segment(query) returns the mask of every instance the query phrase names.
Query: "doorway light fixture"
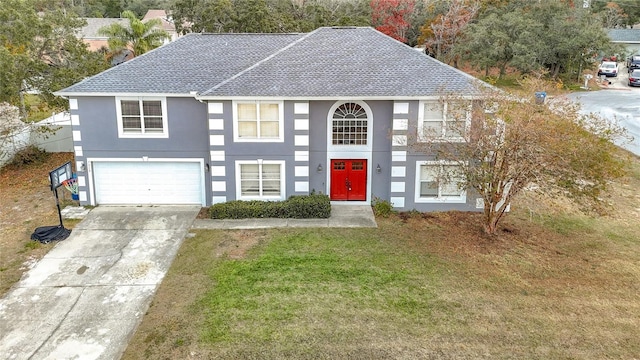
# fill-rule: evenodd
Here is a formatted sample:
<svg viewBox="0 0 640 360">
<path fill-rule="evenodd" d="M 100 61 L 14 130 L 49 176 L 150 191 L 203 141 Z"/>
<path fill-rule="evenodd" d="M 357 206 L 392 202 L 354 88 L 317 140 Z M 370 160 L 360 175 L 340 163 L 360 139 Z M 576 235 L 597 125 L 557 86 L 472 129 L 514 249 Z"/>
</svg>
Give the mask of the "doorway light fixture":
<svg viewBox="0 0 640 360">
<path fill-rule="evenodd" d="M 378 163 L 376 169 L 377 173 L 381 173 L 381 167 Z"/>
<path fill-rule="evenodd" d="M 320 173 L 323 171 L 323 168 L 321 164 L 320 163 L 317 167 L 317 172 Z"/>
</svg>

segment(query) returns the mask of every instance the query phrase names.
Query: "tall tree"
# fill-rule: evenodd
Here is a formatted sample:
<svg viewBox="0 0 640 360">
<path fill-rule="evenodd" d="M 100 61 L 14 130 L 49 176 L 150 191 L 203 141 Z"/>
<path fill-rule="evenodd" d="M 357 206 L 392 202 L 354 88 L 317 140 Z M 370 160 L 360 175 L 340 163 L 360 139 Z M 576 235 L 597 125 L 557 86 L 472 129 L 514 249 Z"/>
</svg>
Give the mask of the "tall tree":
<svg viewBox="0 0 640 360">
<path fill-rule="evenodd" d="M 178 31 L 183 33 L 191 31 L 199 32 L 308 32 L 322 26 L 343 26 L 347 25 L 362 26 L 370 26 L 371 12 L 369 5 L 369 0 L 354 0 L 350 1 L 334 0 L 302 0 L 298 1 L 284 0 L 175 0 L 172 8 L 174 20 Z"/>
<path fill-rule="evenodd" d="M 478 3 L 473 0 L 452 0 L 449 5 L 447 12 L 436 17 L 434 21 L 425 25 L 424 29 L 425 33 L 425 44 L 427 51 L 438 59 L 444 62 L 454 62 L 457 68 L 458 55 L 453 51 L 455 46 L 460 40 L 465 29 L 475 17 L 479 7 Z"/>
<path fill-rule="evenodd" d="M 231 0 L 175 0 L 172 6 L 172 14 L 177 31 L 181 33 L 194 32 L 210 32 L 214 33 L 231 31 L 235 24 L 233 18 L 233 4 Z"/>
<path fill-rule="evenodd" d="M 480 15 L 478 21 L 468 27 L 463 41 L 456 44 L 455 52 L 462 55 L 474 65 L 487 70 L 493 67 L 498 67 L 502 76 L 507 67 L 512 67 L 524 73 L 543 68 L 548 70 L 550 75 L 555 78 L 561 74 L 575 72 L 579 74 L 580 69 L 598 52 L 616 53 L 606 33 L 602 28 L 597 17 L 581 8 L 573 8 L 561 2 L 545 1 L 537 3 L 519 2 L 516 0 L 505 6 L 488 9 Z"/>
<path fill-rule="evenodd" d="M 460 187 L 477 193 L 483 201 L 484 217 L 484 230 L 489 234 L 495 234 L 512 200 L 526 187 L 534 185 L 544 192 L 569 194 L 571 198 L 588 208 L 598 211 L 603 210 L 607 187 L 611 180 L 624 175 L 626 159 L 618 155 L 618 148 L 613 142 L 625 133 L 617 124 L 593 115 L 581 115 L 575 103 L 556 101 L 551 105 L 541 104 L 533 98 L 533 90 L 545 89 L 545 84 L 534 78 L 523 85 L 523 92 L 507 93 L 489 89 L 484 92 L 483 102 L 475 102 L 468 122 L 469 101 L 454 95 L 443 95 L 441 101 L 447 104 L 447 130 L 462 134 L 462 138 L 442 138 L 442 131 L 432 132 L 424 130 L 420 139 L 425 141 L 414 146 L 417 151 L 437 154 L 435 158 L 448 165 L 448 171 L 438 175 L 444 183 L 457 183 Z"/>
<path fill-rule="evenodd" d="M 162 45 L 164 40 L 171 38 L 161 27 L 161 19 L 154 19 L 144 22 L 137 18 L 133 12 L 127 10 L 121 15 L 129 21 L 128 26 L 124 26 L 118 23 L 114 23 L 106 27 L 99 29 L 98 33 L 102 35 L 108 36 L 108 43 L 109 49 L 112 54 L 119 54 L 126 50 L 132 51 L 135 56 L 141 55 L 149 51 Z"/>
<path fill-rule="evenodd" d="M 595 1 L 593 0 L 590 2 L 592 10 L 595 14 L 605 15 L 602 13 L 610 11 L 612 5 L 621 9 L 623 14 L 627 16 L 622 20 L 621 27 L 629 27 L 634 25 L 640 22 L 640 7 L 637 0 L 603 0 Z"/>
<path fill-rule="evenodd" d="M 234 26 L 233 31 L 243 33 L 264 33 L 279 32 L 278 25 L 271 7 L 267 4 L 266 0 L 234 0 L 234 15 L 233 13 Z"/>
<path fill-rule="evenodd" d="M 409 19 L 413 12 L 415 5 L 415 0 L 371 0 L 372 18 L 371 22 L 374 27 L 381 32 L 402 42 L 406 42 L 407 31 L 410 27 Z"/>
<path fill-rule="evenodd" d="M 617 4 L 613 2 L 608 2 L 604 9 L 599 13 L 602 19 L 602 23 L 605 28 L 610 29 L 616 28 L 620 28 L 625 26 L 628 20 L 628 16 L 621 7 Z"/>
<path fill-rule="evenodd" d="M 466 37 L 464 42 L 457 45 L 457 50 L 465 59 L 470 60 L 472 64 L 485 70 L 485 75 L 488 75 L 490 68 L 499 67 L 499 78 L 505 75 L 507 66 L 513 66 L 524 72 L 541 67 L 535 60 L 536 56 L 535 51 L 540 45 L 535 44 L 539 39 L 534 35 L 540 32 L 541 24 L 517 11 L 504 12 L 500 11 L 492 11 L 481 18 L 466 29 Z"/>
<path fill-rule="evenodd" d="M 56 91 L 104 69 L 107 65 L 101 55 L 89 52 L 83 42 L 75 36 L 77 31 L 85 23 L 71 12 L 67 12 L 42 5 L 34 0 L 3 0 L 3 4 L 0 8 L 0 102 L 4 101 L 21 107 L 21 118 L 26 118 L 26 109 L 22 101 L 22 95 L 28 90 L 38 94 L 51 106 L 64 106 L 64 100 L 53 96 L 52 92 Z"/>
</svg>

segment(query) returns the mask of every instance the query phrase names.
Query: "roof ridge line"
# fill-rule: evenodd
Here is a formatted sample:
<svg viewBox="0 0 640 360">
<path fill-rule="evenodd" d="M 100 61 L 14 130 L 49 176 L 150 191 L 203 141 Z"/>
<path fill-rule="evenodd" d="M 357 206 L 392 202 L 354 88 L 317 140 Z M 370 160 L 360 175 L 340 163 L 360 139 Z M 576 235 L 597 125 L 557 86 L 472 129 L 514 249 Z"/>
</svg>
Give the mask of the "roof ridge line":
<svg viewBox="0 0 640 360">
<path fill-rule="evenodd" d="M 259 66 L 279 54 L 297 44 L 304 40 L 322 28 L 318 28 L 310 32 L 303 36 L 299 39 L 290 43 L 261 60 L 252 65 L 251 66 L 224 80 L 212 87 L 208 89 L 200 95 L 205 95 L 235 79 L 239 77 L 245 73 Z"/>
</svg>

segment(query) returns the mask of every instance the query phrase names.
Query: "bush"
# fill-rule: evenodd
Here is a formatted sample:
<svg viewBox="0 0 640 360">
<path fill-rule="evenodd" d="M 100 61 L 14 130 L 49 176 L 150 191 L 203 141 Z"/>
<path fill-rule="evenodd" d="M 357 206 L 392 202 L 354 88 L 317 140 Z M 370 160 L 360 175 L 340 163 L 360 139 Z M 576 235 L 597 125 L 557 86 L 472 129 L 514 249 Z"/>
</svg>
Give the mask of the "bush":
<svg viewBox="0 0 640 360">
<path fill-rule="evenodd" d="M 34 163 L 41 163 L 45 161 L 49 155 L 46 151 L 39 148 L 33 145 L 31 145 L 15 153 L 10 163 L 12 165 L 17 166 L 26 165 Z"/>
<path fill-rule="evenodd" d="M 291 196 L 288 200 L 279 202 L 261 201 L 243 201 L 237 200 L 213 205 L 209 209 L 210 218 L 215 219 L 231 219 L 254 218 L 329 218 L 331 211 L 330 198 L 326 195 L 312 194 L 313 195 L 295 196 Z"/>
<path fill-rule="evenodd" d="M 394 212 L 392 203 L 386 200 L 376 197 L 374 197 L 372 201 L 372 205 L 373 211 L 376 216 L 387 217 L 388 217 Z"/>
</svg>

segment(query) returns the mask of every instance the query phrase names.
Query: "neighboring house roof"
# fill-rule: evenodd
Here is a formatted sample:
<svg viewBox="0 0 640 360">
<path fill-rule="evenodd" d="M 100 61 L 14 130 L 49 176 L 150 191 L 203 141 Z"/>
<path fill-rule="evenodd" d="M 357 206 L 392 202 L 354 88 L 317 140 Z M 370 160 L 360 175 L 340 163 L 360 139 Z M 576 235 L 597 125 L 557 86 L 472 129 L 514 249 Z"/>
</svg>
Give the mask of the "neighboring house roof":
<svg viewBox="0 0 640 360">
<path fill-rule="evenodd" d="M 479 81 L 471 76 L 419 52 L 369 27 L 350 27 L 346 28 L 321 28 L 306 34 L 189 34 L 173 42 L 58 92 L 59 95 L 108 94 L 177 94 L 188 95 L 195 91 L 202 97 L 275 97 L 320 98 L 350 97 L 375 98 L 440 96 L 443 92 L 455 92 L 470 96 Z"/>
<path fill-rule="evenodd" d="M 103 27 L 108 26 L 114 23 L 118 23 L 128 28 L 129 24 L 127 19 L 119 18 L 83 18 L 88 23 L 80 30 L 79 37 L 87 40 L 98 39 L 102 40 L 103 39 L 105 40 L 109 37 L 102 35 L 98 35 L 98 30 Z"/>
<path fill-rule="evenodd" d="M 609 29 L 608 34 L 612 42 L 629 43 L 640 43 L 640 29 Z"/>
<path fill-rule="evenodd" d="M 153 19 L 160 19 L 161 23 L 162 29 L 171 34 L 175 33 L 176 31 L 175 25 L 170 20 L 165 10 L 155 10 L 149 9 L 145 15 L 142 20 L 144 22 Z"/>
</svg>

